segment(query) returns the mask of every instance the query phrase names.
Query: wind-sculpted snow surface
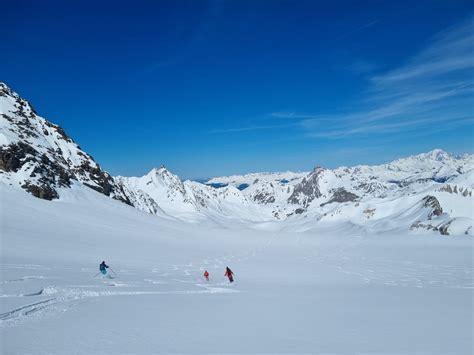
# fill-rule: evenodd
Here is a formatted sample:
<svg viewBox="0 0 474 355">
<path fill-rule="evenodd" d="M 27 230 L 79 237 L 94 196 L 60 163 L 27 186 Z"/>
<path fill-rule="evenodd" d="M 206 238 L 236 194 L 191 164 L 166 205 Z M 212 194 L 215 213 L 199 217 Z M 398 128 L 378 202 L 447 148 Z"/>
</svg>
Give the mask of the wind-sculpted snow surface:
<svg viewBox="0 0 474 355">
<path fill-rule="evenodd" d="M 389 223 L 385 216 L 398 209 L 396 199 L 383 207 L 373 203 L 362 207 L 376 209 L 369 218 L 355 211 L 353 218 L 335 219 L 328 214 L 317 224 L 309 222 L 317 215 L 297 216 L 284 222 L 272 221 L 245 226 L 237 223 L 189 225 L 168 216 L 144 213 L 76 183 L 69 188 L 59 188 L 60 200 L 44 201 L 0 182 L 2 201 L 2 240 L 0 284 L 0 350 L 2 354 L 85 354 L 234 353 L 427 354 L 469 354 L 473 348 L 472 300 L 474 287 L 472 266 L 473 240 L 461 234 L 451 238 L 421 234 L 406 229 L 400 221 L 411 223 L 414 217 L 432 221 L 443 217 L 433 197 L 419 200 L 414 195 L 409 202 L 412 207 L 394 221 L 389 232 L 374 232 L 375 228 L 351 221 L 364 218 L 373 223 Z M 223 275 L 227 265 L 235 272 L 235 282 L 231 285 Z M 111 268 L 107 276 L 100 276 L 98 266 L 103 259 Z M 206 269 L 211 274 L 208 282 L 202 275 Z"/>
</svg>

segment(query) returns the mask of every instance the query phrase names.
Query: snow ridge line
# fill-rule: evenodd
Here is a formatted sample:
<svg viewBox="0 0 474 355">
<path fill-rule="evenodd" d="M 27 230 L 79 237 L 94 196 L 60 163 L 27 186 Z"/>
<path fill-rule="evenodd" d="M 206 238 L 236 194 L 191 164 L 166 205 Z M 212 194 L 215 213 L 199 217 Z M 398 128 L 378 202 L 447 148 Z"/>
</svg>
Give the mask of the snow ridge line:
<svg viewBox="0 0 474 355">
<path fill-rule="evenodd" d="M 52 302 L 56 300 L 56 298 L 52 298 L 50 299 L 23 306 L 4 313 L 0 314 L 0 320 L 3 321 L 8 320 L 16 316 L 24 315 L 28 315 L 32 313 L 40 310 L 46 307 L 46 306 L 37 307 L 37 306 L 42 305 L 48 304 L 48 306 Z"/>
</svg>

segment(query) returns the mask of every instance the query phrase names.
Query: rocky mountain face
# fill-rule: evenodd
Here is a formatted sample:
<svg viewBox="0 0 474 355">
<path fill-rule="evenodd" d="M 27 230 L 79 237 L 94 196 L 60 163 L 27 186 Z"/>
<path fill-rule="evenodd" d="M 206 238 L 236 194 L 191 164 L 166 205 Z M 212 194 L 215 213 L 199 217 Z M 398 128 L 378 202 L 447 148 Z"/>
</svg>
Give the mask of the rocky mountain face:
<svg viewBox="0 0 474 355">
<path fill-rule="evenodd" d="M 310 205 L 312 201 L 323 196 L 323 195 L 320 189 L 320 183 L 325 173 L 325 168 L 317 167 L 306 177 L 299 183 L 294 186 L 293 192 L 288 199 L 288 203 L 293 204 L 301 205 L 301 207 L 306 208 Z"/>
<path fill-rule="evenodd" d="M 382 229 L 391 228 L 395 220 L 414 230 L 434 231 L 442 234 L 459 233 L 473 234 L 473 217 L 474 155 L 453 156 L 439 149 L 376 166 L 341 167 L 336 169 L 317 167 L 311 172 L 254 173 L 245 175 L 214 178 L 204 183 L 182 180 L 164 167 L 154 169 L 142 177 L 113 177 L 105 171 L 65 133 L 63 129 L 39 116 L 28 102 L 23 99 L 4 84 L 0 82 L 0 181 L 28 192 L 37 197 L 50 200 L 60 197 L 60 189 L 70 187 L 77 183 L 151 214 L 194 222 L 209 220 L 224 224 L 231 220 L 246 223 L 284 221 L 289 225 L 298 225 L 300 229 L 310 229 L 316 223 L 342 221 Z"/>
<path fill-rule="evenodd" d="M 0 178 L 9 184 L 23 189 L 40 198 L 51 200 L 60 197 L 56 188 L 65 187 L 70 187 L 73 182 L 77 181 L 101 193 L 127 203 L 131 204 L 119 187 L 115 185 L 114 179 L 97 164 L 92 157 L 85 152 L 66 134 L 62 128 L 46 120 L 38 115 L 31 105 L 3 83 L 0 83 Z"/>
</svg>

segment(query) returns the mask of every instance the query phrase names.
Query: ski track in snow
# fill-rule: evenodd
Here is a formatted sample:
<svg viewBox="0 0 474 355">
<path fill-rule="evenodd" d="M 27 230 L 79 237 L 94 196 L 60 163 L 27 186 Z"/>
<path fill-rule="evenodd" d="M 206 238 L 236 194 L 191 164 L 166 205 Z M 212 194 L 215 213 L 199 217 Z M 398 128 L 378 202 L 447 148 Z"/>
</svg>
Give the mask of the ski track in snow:
<svg viewBox="0 0 474 355">
<path fill-rule="evenodd" d="M 26 276 L 2 281 L 1 284 L 8 284 L 18 282 L 26 283 L 32 281 L 49 283 L 41 289 L 27 293 L 9 294 L 4 293 L 0 294 L 0 298 L 36 298 L 36 302 L 30 302 L 19 307 L 14 308 L 0 314 L 0 327 L 13 326 L 18 325 L 27 320 L 39 319 L 43 316 L 57 312 L 63 312 L 91 298 L 106 297 L 156 295 L 156 296 L 174 294 L 180 295 L 203 294 L 229 294 L 242 292 L 233 288 L 227 281 L 213 280 L 212 275 L 210 281 L 205 283 L 202 274 L 205 269 L 222 269 L 222 274 L 226 266 L 234 261 L 243 262 L 263 251 L 270 245 L 271 240 L 264 244 L 260 244 L 249 250 L 233 255 L 225 255 L 219 258 L 211 258 L 203 259 L 197 262 L 189 262 L 185 264 L 161 264 L 147 271 L 152 277 L 147 277 L 140 280 L 127 280 L 140 272 L 132 272 L 128 270 L 118 270 L 120 281 L 116 281 L 117 277 L 109 275 L 105 276 L 90 276 L 95 283 L 102 281 L 102 284 L 83 284 L 66 286 L 50 285 L 51 280 L 60 279 L 62 277 L 44 275 Z M 54 272 L 52 268 L 39 265 L 15 264 L 3 264 L 2 267 L 19 270 L 32 270 L 43 273 Z M 93 274 L 96 269 L 88 268 L 82 268 L 79 273 L 86 274 Z M 121 288 L 138 288 L 138 290 L 129 291 L 115 290 Z M 112 286 L 114 290 L 107 289 Z M 184 284 L 185 289 L 181 289 Z"/>
<path fill-rule="evenodd" d="M 26 283 L 30 281 L 49 282 L 43 288 L 28 293 L 8 294 L 4 293 L 0 294 L 0 298 L 37 298 L 36 302 L 30 302 L 19 307 L 14 308 L 0 314 L 0 327 L 14 326 L 28 320 L 38 319 L 49 314 L 66 311 L 71 307 L 75 306 L 91 298 L 121 296 L 165 295 L 174 294 L 180 295 L 203 294 L 229 294 L 242 292 L 233 288 L 229 288 L 230 284 L 226 282 L 212 281 L 204 283 L 202 272 L 210 266 L 224 270 L 225 266 L 233 261 L 244 261 L 262 251 L 265 246 L 260 246 L 249 251 L 234 255 L 227 255 L 220 258 L 211 259 L 204 259 L 198 262 L 191 262 L 184 264 L 163 264 L 146 271 L 153 277 L 146 277 L 139 281 L 135 280 L 123 280 L 139 273 L 126 270 L 119 270 L 119 277 L 107 275 L 106 277 L 102 276 L 91 277 L 95 283 L 102 281 L 102 284 L 92 284 L 61 286 L 48 284 L 52 280 L 62 278 L 45 275 L 27 276 L 2 281 L 1 284 L 6 284 L 18 282 Z M 4 264 L 4 268 L 42 271 L 55 271 L 50 268 L 38 265 Z M 94 273 L 95 269 L 89 268 L 81 268 L 80 273 L 90 274 Z M 118 288 L 139 288 L 139 290 L 128 291 L 116 290 Z M 115 290 L 107 289 L 112 286 Z M 181 289 L 183 284 L 187 288 Z M 115 280 L 120 277 L 120 281 Z"/>
<path fill-rule="evenodd" d="M 32 320 L 66 311 L 72 307 L 76 307 L 92 298 L 156 295 L 155 296 L 172 294 L 181 295 L 204 294 L 231 294 L 241 292 L 226 281 L 219 273 L 215 281 L 211 271 L 211 281 L 205 282 L 202 276 L 204 270 L 224 271 L 226 265 L 232 266 L 233 262 L 244 262 L 264 252 L 273 243 L 273 238 L 246 251 L 217 258 L 206 258 L 199 261 L 180 264 L 160 264 L 148 270 L 118 270 L 119 276 L 97 277 L 87 276 L 94 273 L 95 269 L 83 268 L 79 273 L 85 276 L 84 284 L 78 283 L 71 285 L 59 285 L 50 283 L 63 278 L 47 274 L 55 272 L 51 268 L 39 265 L 3 264 L 3 268 L 15 270 L 33 270 L 43 275 L 27 275 L 2 281 L 2 285 L 6 286 L 17 283 L 24 285 L 32 282 L 43 284 L 42 288 L 23 293 L 0 294 L 3 299 L 28 298 L 30 302 L 0 313 L 0 327 L 15 326 L 25 321 Z M 300 254 L 305 263 L 325 265 L 336 272 L 348 275 L 367 284 L 374 284 L 389 287 L 415 287 L 422 288 L 429 287 L 474 288 L 472 268 L 458 268 L 451 265 L 437 265 L 405 260 L 392 260 L 384 258 L 369 258 L 352 251 L 364 241 L 363 237 L 353 239 L 346 244 L 322 248 L 317 244 L 309 248 L 298 236 L 296 246 L 302 250 Z M 142 278 L 136 278 L 140 274 L 147 274 Z"/>
<path fill-rule="evenodd" d="M 304 259 L 308 264 L 321 264 L 326 265 L 338 272 L 348 275 L 361 280 L 367 284 L 372 284 L 390 286 L 412 287 L 423 288 L 440 286 L 454 288 L 474 289 L 474 276 L 472 268 L 461 268 L 450 265 L 430 264 L 420 262 L 401 260 L 394 260 L 382 258 L 372 258 L 365 256 L 356 255 L 350 250 L 360 244 L 361 240 L 356 240 L 343 247 L 338 246 L 331 250 L 325 249 L 322 251 L 309 251 L 305 248 Z"/>
<path fill-rule="evenodd" d="M 0 264 L 1 268 L 12 269 L 18 269 L 37 270 L 51 270 L 50 268 L 45 266 L 33 264 Z"/>
<path fill-rule="evenodd" d="M 19 282 L 30 280 L 39 279 L 57 279 L 62 277 L 56 277 L 50 276 L 52 277 L 44 276 L 25 276 L 15 279 L 5 280 L 0 282 L 2 284 L 6 284 L 10 283 Z"/>
<path fill-rule="evenodd" d="M 35 292 L 20 294 L 1 294 L 0 298 L 25 298 L 36 299 L 39 301 L 20 306 L 7 311 L 0 314 L 0 327 L 17 325 L 28 319 L 37 319 L 40 315 L 44 315 L 58 311 L 65 311 L 70 307 L 77 305 L 81 301 L 91 298 L 104 297 L 124 296 L 161 295 L 177 294 L 177 295 L 200 294 L 231 293 L 239 292 L 238 290 L 230 289 L 224 285 L 215 283 L 203 284 L 201 280 L 197 281 L 189 280 L 170 279 L 166 280 L 157 280 L 145 279 L 141 282 L 120 282 L 104 279 L 103 284 L 97 285 L 48 286 Z M 185 290 L 175 286 L 180 286 L 186 284 Z M 138 288 L 137 290 L 120 290 L 125 289 Z M 156 289 L 163 286 L 167 287 L 164 289 Z"/>
</svg>

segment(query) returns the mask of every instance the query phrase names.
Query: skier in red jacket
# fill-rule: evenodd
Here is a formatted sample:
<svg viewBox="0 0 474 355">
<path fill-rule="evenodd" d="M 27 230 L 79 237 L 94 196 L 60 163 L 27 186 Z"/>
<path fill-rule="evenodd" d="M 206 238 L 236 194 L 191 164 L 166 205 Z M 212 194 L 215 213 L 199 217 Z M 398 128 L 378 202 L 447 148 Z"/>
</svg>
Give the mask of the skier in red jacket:
<svg viewBox="0 0 474 355">
<path fill-rule="evenodd" d="M 230 268 L 228 267 L 226 267 L 226 271 L 224 275 L 225 276 L 227 276 L 231 284 L 234 280 L 233 279 L 233 274 L 234 274 Z"/>
<path fill-rule="evenodd" d="M 208 271 L 206 269 L 204 273 L 205 274 L 203 274 L 207 281 L 209 281 L 209 275 L 210 275 Z"/>
</svg>

